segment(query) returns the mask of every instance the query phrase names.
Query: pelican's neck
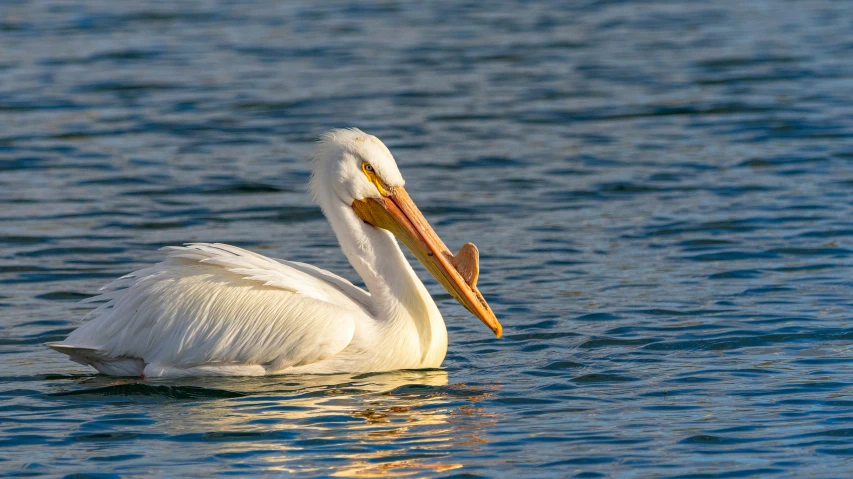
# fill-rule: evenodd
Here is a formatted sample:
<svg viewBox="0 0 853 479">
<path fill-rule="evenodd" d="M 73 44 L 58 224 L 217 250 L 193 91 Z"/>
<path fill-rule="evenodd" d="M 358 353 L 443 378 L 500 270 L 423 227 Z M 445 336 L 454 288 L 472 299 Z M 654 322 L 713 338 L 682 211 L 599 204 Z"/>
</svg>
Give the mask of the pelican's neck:
<svg viewBox="0 0 853 479">
<path fill-rule="evenodd" d="M 334 230 L 344 253 L 365 284 L 371 296 L 375 317 L 383 329 L 390 329 L 397 333 L 416 332 L 424 355 L 433 347 L 435 341 L 441 342 L 446 349 L 446 329 L 439 310 L 423 284 L 415 273 L 392 234 L 385 230 L 379 229 L 365 223 L 355 214 L 351 206 L 336 198 L 327 198 L 322 208 Z"/>
</svg>

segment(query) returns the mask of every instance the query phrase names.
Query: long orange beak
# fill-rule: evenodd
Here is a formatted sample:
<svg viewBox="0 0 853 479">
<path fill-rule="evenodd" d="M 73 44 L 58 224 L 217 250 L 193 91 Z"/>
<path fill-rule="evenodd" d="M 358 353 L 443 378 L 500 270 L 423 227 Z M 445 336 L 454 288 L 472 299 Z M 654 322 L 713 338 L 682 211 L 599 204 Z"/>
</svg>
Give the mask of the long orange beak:
<svg viewBox="0 0 853 479">
<path fill-rule="evenodd" d="M 496 337 L 500 337 L 502 333 L 502 326 L 476 286 L 479 273 L 478 252 L 474 244 L 468 243 L 455 256 L 450 252 L 402 187 L 395 187 L 391 193 L 386 196 L 353 201 L 352 206 L 356 214 L 364 221 L 374 226 L 390 231 L 404 244 L 451 295 L 495 333 Z"/>
</svg>

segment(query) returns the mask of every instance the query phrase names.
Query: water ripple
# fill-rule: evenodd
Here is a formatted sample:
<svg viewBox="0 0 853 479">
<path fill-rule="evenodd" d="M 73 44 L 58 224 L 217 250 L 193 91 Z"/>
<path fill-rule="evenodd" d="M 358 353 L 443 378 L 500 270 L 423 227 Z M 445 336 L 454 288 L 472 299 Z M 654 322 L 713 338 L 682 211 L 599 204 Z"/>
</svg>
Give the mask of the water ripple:
<svg viewBox="0 0 853 479">
<path fill-rule="evenodd" d="M 237 475 L 447 477 L 847 477 L 853 444 L 851 391 L 853 186 L 850 2 L 787 2 L 782 9 L 754 0 L 713 3 L 653 1 L 445 3 L 168 2 L 142 4 L 95 1 L 78 6 L 13 1 L 0 14 L 0 226 L 0 313 L 0 463 L 8 476 L 190 476 Z M 307 195 L 308 153 L 318 133 L 340 126 L 358 126 L 381 137 L 395 154 L 413 197 L 451 248 L 473 240 L 482 252 L 480 286 L 506 328 L 498 341 L 434 282 L 427 282 L 449 325 L 450 345 L 444 370 L 356 376 L 151 380 L 103 377 L 48 350 L 43 343 L 62 339 L 89 310 L 76 301 L 92 296 L 107 281 L 160 259 L 158 247 L 193 241 L 222 241 L 331 270 L 357 281 L 321 213 Z"/>
</svg>

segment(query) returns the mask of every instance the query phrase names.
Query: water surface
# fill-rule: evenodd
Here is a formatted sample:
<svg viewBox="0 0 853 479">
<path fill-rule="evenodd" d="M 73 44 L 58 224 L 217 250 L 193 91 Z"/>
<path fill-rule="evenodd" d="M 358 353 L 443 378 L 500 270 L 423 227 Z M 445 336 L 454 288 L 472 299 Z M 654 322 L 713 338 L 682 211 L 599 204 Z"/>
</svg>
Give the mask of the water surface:
<svg viewBox="0 0 853 479">
<path fill-rule="evenodd" d="M 492 477 L 847 477 L 853 453 L 853 279 L 853 35 L 853 3 L 828 1 L 637 1 L 420 3 L 268 2 L 245 2 L 8 2 L 0 6 L 0 463 L 2 476 L 43 476 L 102 473 L 110 477 L 234 475 Z M 196 241 L 228 242 L 272 256 L 311 263 L 356 280 L 324 218 L 305 192 L 311 141 L 330 127 L 357 126 L 382 138 L 395 154 L 412 196 L 452 249 L 472 240 L 482 251 L 480 286 L 506 329 L 500 341 L 429 279 L 448 324 L 451 345 L 443 369 L 350 377 L 150 381 L 101 377 L 43 346 L 70 333 L 88 309 L 77 303 L 109 280 L 160 259 L 160 246 Z"/>
</svg>

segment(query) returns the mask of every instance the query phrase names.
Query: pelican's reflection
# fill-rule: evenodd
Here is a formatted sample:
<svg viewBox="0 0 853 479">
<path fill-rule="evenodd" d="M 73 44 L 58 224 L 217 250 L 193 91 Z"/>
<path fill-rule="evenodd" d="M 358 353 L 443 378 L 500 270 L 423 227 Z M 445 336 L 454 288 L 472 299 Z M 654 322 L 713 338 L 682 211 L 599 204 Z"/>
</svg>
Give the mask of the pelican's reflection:
<svg viewBox="0 0 853 479">
<path fill-rule="evenodd" d="M 176 419 L 173 408 L 158 408 L 155 414 L 163 413 L 163 418 L 152 417 L 173 436 L 197 438 L 212 457 L 229 460 L 240 459 L 245 467 L 325 475 L 366 477 L 389 475 L 397 476 L 454 469 L 462 466 L 457 456 L 471 456 L 485 441 L 484 432 L 497 420 L 476 404 L 488 395 L 494 386 L 449 384 L 447 372 L 441 370 L 404 371 L 356 376 L 328 376 L 193 380 L 192 387 L 216 388 L 243 393 L 244 397 L 182 404 L 181 417 Z"/>
</svg>

